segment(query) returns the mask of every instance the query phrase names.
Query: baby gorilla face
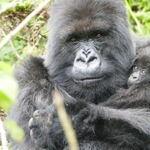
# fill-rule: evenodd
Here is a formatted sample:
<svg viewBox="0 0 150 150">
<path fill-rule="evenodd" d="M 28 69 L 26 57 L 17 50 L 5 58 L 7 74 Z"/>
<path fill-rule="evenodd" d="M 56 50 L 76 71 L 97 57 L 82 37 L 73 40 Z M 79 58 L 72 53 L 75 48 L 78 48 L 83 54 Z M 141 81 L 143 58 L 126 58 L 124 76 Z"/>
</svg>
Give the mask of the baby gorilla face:
<svg viewBox="0 0 150 150">
<path fill-rule="evenodd" d="M 128 84 L 129 86 L 139 83 L 143 82 L 142 81 L 146 76 L 147 72 L 147 68 L 143 68 L 136 66 L 134 67 L 133 68 L 133 72 L 130 76 L 128 80 Z"/>
<path fill-rule="evenodd" d="M 128 80 L 128 85 L 131 86 L 135 84 L 142 83 L 148 83 L 146 82 L 150 81 L 150 55 L 147 54 L 150 53 L 150 49 L 144 49 L 140 51 L 135 59 L 133 63 L 133 72 L 130 76 Z"/>
</svg>

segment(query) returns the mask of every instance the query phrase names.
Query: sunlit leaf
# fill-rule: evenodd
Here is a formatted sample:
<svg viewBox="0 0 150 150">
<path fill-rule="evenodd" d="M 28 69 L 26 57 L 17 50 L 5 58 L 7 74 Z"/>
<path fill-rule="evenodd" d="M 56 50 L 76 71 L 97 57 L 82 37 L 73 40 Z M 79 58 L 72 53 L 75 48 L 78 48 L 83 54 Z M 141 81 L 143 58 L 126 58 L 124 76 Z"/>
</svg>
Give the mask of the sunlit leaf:
<svg viewBox="0 0 150 150">
<path fill-rule="evenodd" d="M 1 49 L 3 50 L 0 50 L 0 59 L 2 60 L 5 55 L 8 54 L 13 51 L 12 47 L 8 45 L 6 45 L 6 46 Z"/>
<path fill-rule="evenodd" d="M 22 141 L 24 137 L 24 133 L 22 129 L 19 127 L 18 126 L 13 120 L 9 120 L 5 121 L 5 126 L 9 131 L 10 134 L 12 138 L 13 139 L 17 142 L 21 142 Z"/>
<path fill-rule="evenodd" d="M 16 97 L 16 95 L 18 87 L 16 82 L 12 76 L 7 74 L 8 73 L 0 72 L 0 91 L 4 92 L 3 93 L 7 95 L 8 98 L 9 96 L 9 98 L 13 103 L 15 101 Z"/>
<path fill-rule="evenodd" d="M 12 74 L 13 70 L 12 72 L 12 65 L 8 63 L 0 62 L 0 71 L 3 71 L 9 74 Z"/>
<path fill-rule="evenodd" d="M 0 74 L 0 107 L 1 107 L 6 111 L 8 111 L 11 105 L 15 102 L 18 88 L 17 84 L 13 77 L 10 75 L 1 71 Z"/>
</svg>

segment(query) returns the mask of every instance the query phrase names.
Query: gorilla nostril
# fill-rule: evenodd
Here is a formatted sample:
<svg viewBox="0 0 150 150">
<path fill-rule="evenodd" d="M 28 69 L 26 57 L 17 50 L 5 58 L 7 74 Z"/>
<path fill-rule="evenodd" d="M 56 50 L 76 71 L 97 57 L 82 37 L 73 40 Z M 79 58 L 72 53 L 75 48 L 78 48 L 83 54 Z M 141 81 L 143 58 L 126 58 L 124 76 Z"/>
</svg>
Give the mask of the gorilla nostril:
<svg viewBox="0 0 150 150">
<path fill-rule="evenodd" d="M 77 62 L 84 62 L 85 64 L 85 60 L 81 57 L 81 58 L 76 59 Z"/>
<path fill-rule="evenodd" d="M 132 75 L 133 80 L 134 79 L 137 79 L 137 76 Z"/>
<path fill-rule="evenodd" d="M 88 63 L 89 63 L 97 59 L 97 57 L 93 57 L 95 56 L 91 57 L 90 57 L 88 61 Z"/>
</svg>

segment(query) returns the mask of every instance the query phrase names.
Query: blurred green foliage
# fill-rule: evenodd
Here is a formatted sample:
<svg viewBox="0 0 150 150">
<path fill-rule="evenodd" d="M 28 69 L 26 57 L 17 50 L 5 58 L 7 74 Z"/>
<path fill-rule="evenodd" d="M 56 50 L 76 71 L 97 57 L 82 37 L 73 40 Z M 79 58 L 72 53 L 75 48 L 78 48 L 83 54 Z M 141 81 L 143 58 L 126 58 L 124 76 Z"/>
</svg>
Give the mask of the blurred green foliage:
<svg viewBox="0 0 150 150">
<path fill-rule="evenodd" d="M 150 1 L 148 0 L 124 0 L 124 1 L 126 5 L 126 7 L 128 11 L 129 19 L 131 26 L 132 31 L 137 34 L 150 36 Z"/>
<path fill-rule="evenodd" d="M 18 60 L 22 60 L 24 59 L 30 55 L 45 55 L 45 52 L 47 39 L 49 32 L 47 24 L 47 21 L 49 17 L 48 12 L 48 6 L 46 6 L 44 10 L 39 13 L 35 18 L 31 19 L 25 27 L 19 32 L 17 34 L 15 37 L 0 50 L 0 61 L 7 62 L 8 62 L 15 65 Z M 17 0 L 16 4 L 12 7 L 8 9 L 4 12 L 0 14 L 0 22 L 1 26 L 0 31 L 0 42 L 4 39 L 7 34 L 8 34 L 18 26 L 33 10 L 37 8 L 37 6 L 41 4 L 43 0 Z M 11 0 L 1 0 L 0 3 L 0 11 L 5 7 L 10 4 Z"/>
<path fill-rule="evenodd" d="M 42 11 L 44 12 L 40 12 L 40 14 L 30 21 L 27 26 L 23 29 L 7 44 L 0 50 L 0 108 L 1 108 L 6 112 L 8 112 L 13 103 L 15 102 L 17 95 L 18 86 L 16 81 L 13 77 L 13 69 L 16 64 L 25 58 L 29 55 L 32 54 L 43 55 L 45 51 L 45 47 L 48 34 L 48 29 L 46 23 L 47 23 L 48 15 L 46 15 L 46 10 Z M 4 12 L 0 14 L 0 42 L 4 39 L 7 34 L 14 29 L 43 1 L 41 0 L 36 1 L 32 0 L 17 0 L 17 3 L 12 7 L 8 9 Z M 24 135 L 23 131 L 17 126 L 15 122 L 11 120 L 7 120 L 5 123 L 5 127 L 9 130 L 11 136 L 15 141 L 19 142 L 23 139 Z M 3 8 L 4 8 L 8 6 L 12 0 L 0 0 L 0 13 Z M 2 146 L 0 146 L 0 149 L 2 149 Z"/>
<path fill-rule="evenodd" d="M 21 142 L 22 141 L 24 137 L 24 133 L 22 129 L 18 127 L 18 125 L 12 120 L 7 120 L 5 123 L 5 127 L 9 130 L 11 137 L 11 138 L 17 142 Z"/>
<path fill-rule="evenodd" d="M 12 104 L 15 102 L 17 94 L 18 88 L 17 82 L 16 81 L 13 77 L 12 75 L 13 69 L 12 65 L 9 63 L 0 62 L 0 108 L 1 108 L 6 112 L 8 112 Z M 15 122 L 11 120 L 7 120 L 5 123 L 5 127 L 9 130 L 11 136 L 15 141 L 19 142 L 23 139 L 24 135 L 23 131 L 17 126 Z M 0 148 L 1 150 L 1 146 Z"/>
<path fill-rule="evenodd" d="M 0 108 L 2 108 L 5 112 L 9 112 L 8 111 L 10 107 L 14 102 L 16 100 L 16 96 L 18 88 L 16 81 L 12 76 L 12 65 L 8 64 L 9 63 L 0 62 Z"/>
</svg>

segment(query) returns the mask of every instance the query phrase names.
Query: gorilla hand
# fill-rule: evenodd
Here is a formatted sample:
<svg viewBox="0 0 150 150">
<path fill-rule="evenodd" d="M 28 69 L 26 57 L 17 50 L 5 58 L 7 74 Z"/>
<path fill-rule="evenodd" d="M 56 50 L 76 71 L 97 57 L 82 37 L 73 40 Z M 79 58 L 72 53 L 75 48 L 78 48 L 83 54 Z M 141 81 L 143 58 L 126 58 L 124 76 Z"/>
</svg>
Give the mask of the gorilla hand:
<svg viewBox="0 0 150 150">
<path fill-rule="evenodd" d="M 29 124 L 30 131 L 30 135 L 32 139 L 35 143 L 38 146 L 44 148 L 48 147 L 47 142 L 48 137 L 47 139 L 47 137 L 49 134 L 51 126 L 53 122 L 53 116 L 52 118 L 51 114 L 47 113 L 43 110 L 36 110 L 33 115 L 33 118 L 30 119 Z"/>
<path fill-rule="evenodd" d="M 33 115 L 33 118 L 30 119 L 29 124 L 30 131 L 30 135 L 32 139 L 38 147 L 44 148 L 57 149 L 58 144 L 56 143 L 60 143 L 64 145 L 65 142 L 66 144 L 66 140 L 65 140 L 63 131 L 58 117 L 57 116 L 56 110 L 54 108 L 56 107 L 48 107 L 47 109 L 43 110 L 36 110 Z M 61 142 L 58 140 L 62 135 L 63 142 Z"/>
<path fill-rule="evenodd" d="M 57 114 L 56 110 L 54 106 L 50 106 L 52 107 L 48 107 L 44 110 L 36 110 L 33 115 L 29 122 L 30 134 L 31 137 L 34 142 L 38 147 L 52 149 L 57 149 L 57 147 L 61 147 L 64 148 L 67 144 L 63 129 L 62 129 L 60 121 L 57 115 Z M 75 102 L 68 103 L 64 102 L 65 108 L 66 110 L 69 115 L 70 119 L 72 120 L 74 114 L 76 114 L 82 110 L 84 110 L 85 109 L 87 105 L 86 102 L 81 101 L 77 101 L 74 103 Z M 79 124 L 82 125 L 82 124 L 83 123 Z M 76 126 L 79 127 L 79 125 Z M 72 109 L 73 108 L 75 109 Z M 63 138 L 60 138 L 61 137 Z"/>
</svg>

